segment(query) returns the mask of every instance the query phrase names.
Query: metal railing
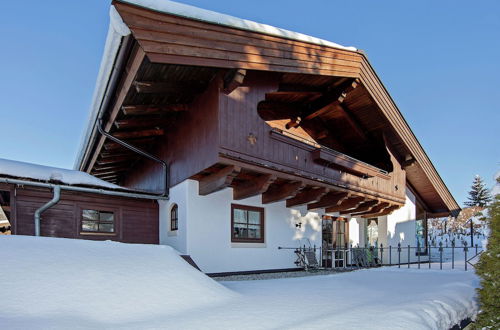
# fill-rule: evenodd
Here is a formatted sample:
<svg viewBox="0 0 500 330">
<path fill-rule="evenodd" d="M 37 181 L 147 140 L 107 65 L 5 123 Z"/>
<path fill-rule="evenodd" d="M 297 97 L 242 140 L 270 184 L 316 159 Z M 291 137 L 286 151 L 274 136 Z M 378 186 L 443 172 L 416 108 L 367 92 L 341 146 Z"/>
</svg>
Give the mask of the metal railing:
<svg viewBox="0 0 500 330">
<path fill-rule="evenodd" d="M 400 242 L 395 246 L 383 246 L 385 245 L 363 247 L 355 246 L 348 246 L 331 248 L 327 248 L 312 246 L 308 247 L 304 246 L 294 247 L 277 247 L 281 250 L 293 250 L 297 256 L 296 265 L 305 269 L 314 268 L 332 269 L 339 268 L 349 268 L 354 269 L 384 266 L 403 267 L 410 268 L 415 267 L 418 269 L 455 269 L 463 263 L 464 270 L 467 271 L 470 266 L 474 267 L 473 259 L 477 261 L 477 258 L 483 251 L 477 244 L 473 247 L 468 247 L 466 242 L 463 246 L 456 246 L 453 240 L 450 246 L 441 243 L 436 248 L 429 245 L 421 247 L 420 245 L 414 246 L 409 245 L 403 246 Z M 317 267 L 309 262 L 306 255 L 312 251 L 318 260 Z"/>
</svg>

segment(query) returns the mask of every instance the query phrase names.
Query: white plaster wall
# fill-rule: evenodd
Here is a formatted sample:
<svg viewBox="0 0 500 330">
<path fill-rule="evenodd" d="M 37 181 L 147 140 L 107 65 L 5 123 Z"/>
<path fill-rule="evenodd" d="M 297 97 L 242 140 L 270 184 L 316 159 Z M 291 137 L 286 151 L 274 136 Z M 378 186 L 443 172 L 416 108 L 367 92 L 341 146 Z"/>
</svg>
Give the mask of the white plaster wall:
<svg viewBox="0 0 500 330">
<path fill-rule="evenodd" d="M 382 244 L 384 248 L 383 259 L 383 263 L 389 263 L 389 254 L 388 247 L 392 246 L 391 261 L 393 263 L 398 262 L 398 250 L 397 252 L 398 243 L 401 243 L 402 250 L 400 256 L 400 261 L 404 263 L 408 261 L 408 244 L 412 247 L 416 247 L 416 225 L 415 221 L 416 213 L 416 198 L 409 189 L 406 189 L 406 198 L 405 205 L 391 214 L 387 216 L 378 217 L 379 231 L 379 240 L 378 245 Z M 360 219 L 351 219 L 350 224 L 354 223 L 358 224 L 357 228 L 358 232 L 356 233 L 355 229 L 350 230 L 350 240 L 355 242 L 357 233 L 360 246 L 365 246 L 366 228 L 366 219 Z M 410 262 L 416 262 L 417 258 L 415 249 L 410 249 Z M 421 261 L 429 260 L 427 256 L 421 256 Z"/>
<path fill-rule="evenodd" d="M 364 238 L 361 234 L 361 227 L 363 227 L 364 226 L 360 226 L 360 220 L 362 221 L 362 219 L 359 219 L 351 218 L 349 221 L 349 244 L 353 246 L 358 246 L 360 243 L 360 239 L 362 238 L 364 242 Z"/>
<path fill-rule="evenodd" d="M 187 212 L 188 233 L 187 252 L 204 272 L 210 273 L 223 272 L 289 268 L 295 267 L 295 256 L 292 250 L 278 250 L 278 247 L 297 247 L 304 244 L 309 245 L 307 239 L 318 247 L 321 245 L 321 218 L 317 213 L 309 212 L 303 217 L 298 209 L 285 208 L 285 202 L 280 202 L 263 205 L 261 203 L 261 196 L 255 196 L 247 199 L 236 201 L 232 201 L 232 189 L 228 188 L 205 196 L 198 196 L 198 181 L 188 180 L 181 184 L 186 186 L 188 191 Z M 265 243 L 231 243 L 231 203 L 260 207 L 264 207 L 265 221 Z M 303 223 L 301 228 L 296 228 L 295 224 L 299 222 Z"/>
<path fill-rule="evenodd" d="M 159 201 L 159 237 L 160 244 L 172 246 L 174 248 L 182 254 L 187 254 L 187 220 L 188 214 L 187 209 L 188 205 L 187 200 L 187 185 L 182 183 L 175 186 L 170 189 L 170 199 L 167 201 Z M 178 231 L 170 231 L 170 212 L 171 208 L 174 204 L 178 204 Z"/>
</svg>

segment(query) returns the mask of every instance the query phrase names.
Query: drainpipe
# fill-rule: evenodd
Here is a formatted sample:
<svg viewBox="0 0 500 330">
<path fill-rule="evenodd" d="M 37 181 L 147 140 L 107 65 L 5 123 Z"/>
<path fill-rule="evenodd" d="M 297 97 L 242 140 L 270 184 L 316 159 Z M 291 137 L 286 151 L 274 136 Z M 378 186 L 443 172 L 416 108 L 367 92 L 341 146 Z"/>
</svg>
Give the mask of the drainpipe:
<svg viewBox="0 0 500 330">
<path fill-rule="evenodd" d="M 99 132 L 105 137 L 111 140 L 116 143 L 117 143 L 130 150 L 158 163 L 163 167 L 164 177 L 164 187 L 163 192 L 160 196 L 168 199 L 169 195 L 169 176 L 168 165 L 162 160 L 134 146 L 128 143 L 113 136 L 104 130 L 102 118 L 99 118 L 97 127 Z"/>
<path fill-rule="evenodd" d="M 35 236 L 40 236 L 40 224 L 41 214 L 48 209 L 57 203 L 60 199 L 60 190 L 61 192 L 60 186 L 55 186 L 53 190 L 53 198 L 47 203 L 35 211 L 34 219 L 35 223 Z"/>
</svg>

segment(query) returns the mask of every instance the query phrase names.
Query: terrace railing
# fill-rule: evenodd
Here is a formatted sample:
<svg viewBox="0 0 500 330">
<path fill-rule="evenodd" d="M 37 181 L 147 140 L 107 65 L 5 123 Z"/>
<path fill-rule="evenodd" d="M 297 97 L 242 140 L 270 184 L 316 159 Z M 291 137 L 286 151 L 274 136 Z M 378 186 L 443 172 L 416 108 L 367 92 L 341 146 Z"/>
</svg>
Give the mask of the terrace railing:
<svg viewBox="0 0 500 330">
<path fill-rule="evenodd" d="M 354 246 L 348 246 L 332 248 L 325 248 L 313 246 L 309 247 L 304 246 L 294 247 L 279 247 L 280 250 L 293 250 L 297 258 L 295 262 L 297 266 L 302 267 L 307 270 L 313 268 L 334 268 L 355 269 L 372 267 L 387 266 L 423 269 L 458 269 L 462 268 L 466 271 L 472 267 L 483 250 L 477 244 L 470 248 L 465 242 L 463 246 L 456 246 L 453 240 L 450 246 L 440 243 L 438 247 L 427 246 L 421 247 L 418 243 L 416 247 L 408 245 L 404 246 L 400 243 L 395 246 L 383 246 L 385 245 L 364 247 Z M 311 264 L 311 253 L 314 254 L 318 261 L 316 264 Z"/>
</svg>

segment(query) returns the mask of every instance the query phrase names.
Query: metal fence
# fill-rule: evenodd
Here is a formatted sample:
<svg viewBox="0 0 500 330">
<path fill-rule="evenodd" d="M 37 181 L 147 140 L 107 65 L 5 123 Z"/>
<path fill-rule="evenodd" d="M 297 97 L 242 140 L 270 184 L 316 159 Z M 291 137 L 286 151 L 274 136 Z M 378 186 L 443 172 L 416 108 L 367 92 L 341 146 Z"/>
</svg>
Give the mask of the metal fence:
<svg viewBox="0 0 500 330">
<path fill-rule="evenodd" d="M 422 247 L 417 244 L 417 246 L 403 245 L 399 243 L 395 246 L 384 246 L 381 243 L 380 246 L 357 247 L 349 246 L 330 248 L 325 248 L 313 246 L 310 247 L 302 246 L 294 248 L 290 247 L 280 247 L 277 249 L 293 250 L 297 257 L 295 264 L 306 269 L 315 268 L 362 268 L 384 266 L 393 266 L 410 268 L 415 267 L 419 269 L 438 269 L 443 270 L 443 266 L 448 269 L 455 269 L 463 266 L 465 271 L 474 266 L 473 261 L 476 261 L 482 251 L 477 244 L 472 247 L 468 247 L 466 242 L 463 246 L 456 246 L 453 240 L 450 246 L 439 243 L 439 246 L 435 247 L 429 245 Z"/>
</svg>

